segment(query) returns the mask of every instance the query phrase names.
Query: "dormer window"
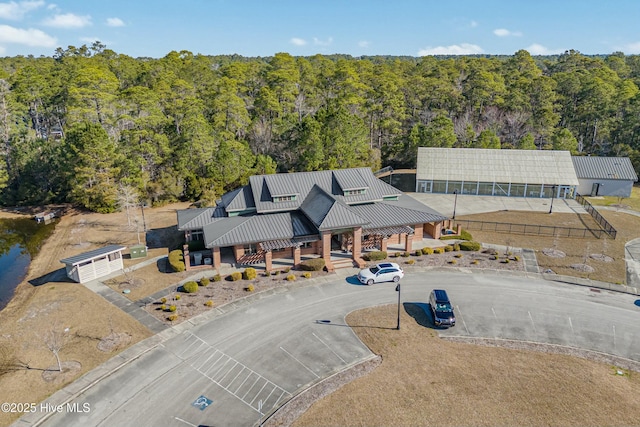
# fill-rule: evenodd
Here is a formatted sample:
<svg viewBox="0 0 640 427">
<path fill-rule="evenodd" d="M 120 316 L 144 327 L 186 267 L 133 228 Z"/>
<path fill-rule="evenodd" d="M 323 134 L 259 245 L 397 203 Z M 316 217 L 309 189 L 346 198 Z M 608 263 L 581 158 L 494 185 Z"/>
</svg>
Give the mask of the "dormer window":
<svg viewBox="0 0 640 427">
<path fill-rule="evenodd" d="M 362 195 L 366 193 L 366 188 L 360 188 L 358 189 L 354 189 L 344 190 L 343 192 L 344 197 L 345 196 Z"/>
<path fill-rule="evenodd" d="M 284 196 L 275 196 L 273 197 L 273 201 L 274 203 L 291 201 L 295 201 L 296 199 L 296 195 L 286 195 Z"/>
</svg>

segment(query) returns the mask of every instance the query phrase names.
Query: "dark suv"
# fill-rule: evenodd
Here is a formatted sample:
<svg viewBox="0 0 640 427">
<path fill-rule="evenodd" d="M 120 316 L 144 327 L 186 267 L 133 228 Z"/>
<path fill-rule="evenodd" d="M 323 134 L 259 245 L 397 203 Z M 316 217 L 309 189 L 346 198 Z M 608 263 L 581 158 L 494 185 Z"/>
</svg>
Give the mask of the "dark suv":
<svg viewBox="0 0 640 427">
<path fill-rule="evenodd" d="M 431 311 L 433 315 L 434 324 L 437 326 L 455 326 L 455 321 L 456 321 L 452 305 L 445 290 L 436 289 L 431 292 L 429 300 Z"/>
</svg>

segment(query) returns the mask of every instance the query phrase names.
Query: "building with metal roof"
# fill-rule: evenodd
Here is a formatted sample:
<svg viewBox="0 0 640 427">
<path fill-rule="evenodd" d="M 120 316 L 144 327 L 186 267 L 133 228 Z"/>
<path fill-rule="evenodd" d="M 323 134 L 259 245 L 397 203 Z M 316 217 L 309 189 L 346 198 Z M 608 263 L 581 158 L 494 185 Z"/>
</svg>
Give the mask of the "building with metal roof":
<svg viewBox="0 0 640 427">
<path fill-rule="evenodd" d="M 419 147 L 418 152 L 416 175 L 416 192 L 525 197 L 555 197 L 566 198 L 574 196 L 579 182 L 575 172 L 571 156 L 568 151 L 488 149 L 442 148 Z"/>
<path fill-rule="evenodd" d="M 118 245 L 110 245 L 105 247 L 86 252 L 60 260 L 65 265 L 67 276 L 76 282 L 83 283 L 105 276 L 113 272 L 118 271 L 123 269 L 122 252 L 127 247 Z"/>
<path fill-rule="evenodd" d="M 265 262 L 269 271 L 273 257 L 294 257 L 294 265 L 299 264 L 301 255 L 314 254 L 322 256 L 330 270 L 332 245 L 351 250 L 353 262 L 362 265 L 361 250 L 375 247 L 385 250 L 388 243 L 403 243 L 410 251 L 413 238 L 420 239 L 426 234 L 438 238 L 446 217 L 404 194 L 400 191 L 376 178 L 368 167 L 349 169 L 250 176 L 248 185 L 223 195 L 215 207 L 177 211 L 178 229 L 184 232 L 186 242 L 201 241 L 208 252 L 194 257 L 185 249 L 185 264 L 190 268 L 198 265 L 218 267 L 221 263 L 220 249 L 230 247 L 237 264 Z"/>
<path fill-rule="evenodd" d="M 638 177 L 629 158 L 623 157 L 573 156 L 572 159 L 576 174 L 579 181 L 577 192 L 582 195 L 597 196 L 607 196 L 630 197 L 634 182 L 638 182 Z"/>
</svg>

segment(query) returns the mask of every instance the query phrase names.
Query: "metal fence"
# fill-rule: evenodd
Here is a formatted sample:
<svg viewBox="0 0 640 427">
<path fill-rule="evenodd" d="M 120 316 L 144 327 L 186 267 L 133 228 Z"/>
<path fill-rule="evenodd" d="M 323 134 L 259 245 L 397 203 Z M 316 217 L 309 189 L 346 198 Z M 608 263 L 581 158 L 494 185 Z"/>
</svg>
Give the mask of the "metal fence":
<svg viewBox="0 0 640 427">
<path fill-rule="evenodd" d="M 614 239 L 616 238 L 617 232 L 613 226 L 604 218 L 601 215 L 593 206 L 592 204 L 581 195 L 577 194 L 575 200 L 579 202 L 585 209 L 610 237 Z"/>
<path fill-rule="evenodd" d="M 590 238 L 594 237 L 599 238 L 605 237 L 610 234 L 606 231 L 602 229 L 576 228 L 563 227 L 559 226 L 550 226 L 527 224 L 506 223 L 470 220 L 462 220 L 456 219 L 455 222 L 464 228 L 470 230 L 477 230 L 490 232 L 516 234 L 546 236 L 568 237 L 577 238 Z"/>
</svg>

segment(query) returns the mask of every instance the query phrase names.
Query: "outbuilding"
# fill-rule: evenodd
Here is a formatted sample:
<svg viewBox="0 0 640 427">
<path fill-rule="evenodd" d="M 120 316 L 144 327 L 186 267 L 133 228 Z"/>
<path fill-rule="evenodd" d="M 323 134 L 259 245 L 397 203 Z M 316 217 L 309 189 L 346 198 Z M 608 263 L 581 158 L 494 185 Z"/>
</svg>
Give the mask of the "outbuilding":
<svg viewBox="0 0 640 427">
<path fill-rule="evenodd" d="M 623 157 L 573 156 L 572 159 L 577 177 L 579 181 L 578 190 L 578 194 L 586 196 L 605 196 L 630 197 L 633 185 L 638 179 L 637 175 L 629 158 Z"/>
<path fill-rule="evenodd" d="M 569 151 L 448 148 L 419 147 L 417 160 L 416 183 L 416 192 L 521 197 L 547 197 L 570 198 L 574 197 L 578 182 Z"/>
<path fill-rule="evenodd" d="M 65 264 L 67 276 L 76 282 L 83 283 L 105 276 L 116 271 L 123 270 L 122 251 L 127 247 L 118 245 L 110 245 L 102 248 L 93 250 L 60 260 L 61 263 Z"/>
</svg>

